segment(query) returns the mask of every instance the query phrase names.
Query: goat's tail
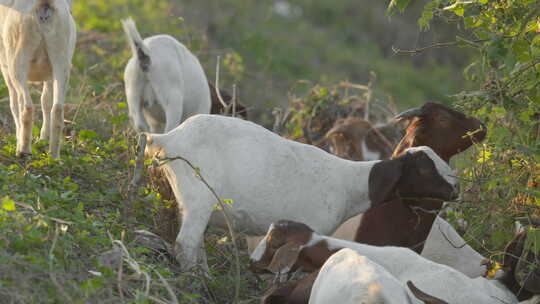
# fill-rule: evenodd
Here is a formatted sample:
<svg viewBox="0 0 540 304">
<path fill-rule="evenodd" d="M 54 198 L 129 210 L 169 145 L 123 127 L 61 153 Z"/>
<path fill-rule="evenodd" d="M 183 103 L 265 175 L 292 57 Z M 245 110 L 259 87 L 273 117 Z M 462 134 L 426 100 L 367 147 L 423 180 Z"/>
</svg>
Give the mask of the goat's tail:
<svg viewBox="0 0 540 304">
<path fill-rule="evenodd" d="M 136 27 L 135 23 L 132 18 L 128 18 L 123 20 L 122 21 L 123 28 L 126 34 L 131 48 L 133 53 L 138 58 L 139 65 L 143 72 L 147 72 L 151 64 L 150 52 L 148 48 L 142 39 Z"/>
<path fill-rule="evenodd" d="M 56 8 L 54 4 L 55 0 L 38 0 L 35 2 L 34 9 L 35 13 L 37 18 L 38 18 L 39 22 L 44 23 L 48 22 L 51 18 L 56 10 Z"/>
</svg>

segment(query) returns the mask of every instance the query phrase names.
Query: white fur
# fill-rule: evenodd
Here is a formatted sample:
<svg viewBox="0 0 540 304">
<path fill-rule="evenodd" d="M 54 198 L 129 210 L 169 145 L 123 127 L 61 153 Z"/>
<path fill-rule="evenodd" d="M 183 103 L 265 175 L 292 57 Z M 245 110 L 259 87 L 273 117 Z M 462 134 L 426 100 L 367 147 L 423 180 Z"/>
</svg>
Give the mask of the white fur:
<svg viewBox="0 0 540 304">
<path fill-rule="evenodd" d="M 330 257 L 322 267 L 313 285 L 309 300 L 309 304 L 325 304 L 329 303 L 350 304 L 404 304 L 411 303 L 420 304 L 421 302 L 408 292 L 408 288 L 380 265 L 350 249 L 342 249 Z"/>
<path fill-rule="evenodd" d="M 464 239 L 459 234 L 449 223 L 440 217 L 436 217 L 422 252 L 422 256 L 432 261 L 449 266 L 463 273 L 469 277 L 474 278 L 483 276 L 487 271 L 486 266 L 480 264 L 486 259 L 466 243 Z"/>
<path fill-rule="evenodd" d="M 364 162 L 354 162 L 338 158 L 318 148 L 285 139 L 251 122 L 214 115 L 197 115 L 188 119 L 181 125 L 167 134 L 148 134 L 147 154 L 157 153 L 162 158 L 184 157 L 197 166 L 204 177 L 222 199 L 231 199 L 235 202 L 225 210 L 232 216 L 235 230 L 251 235 L 262 235 L 271 223 L 283 219 L 287 219 L 304 222 L 322 233 L 330 234 L 345 220 L 371 207 L 368 195 L 368 181 L 370 170 L 378 161 Z M 194 266 L 197 260 L 198 252 L 207 223 L 224 227 L 221 213 L 212 211 L 216 202 L 211 193 L 187 164 L 179 160 L 164 163 L 165 172 L 183 212 L 182 226 L 177 239 L 177 257 L 186 268 Z"/>
<path fill-rule="evenodd" d="M 455 174 L 444 160 L 439 157 L 433 150 L 429 149 L 429 150 L 425 152 L 427 153 L 434 163 L 438 171 L 441 172 L 441 176 L 450 184 L 455 185 L 457 185 L 457 178 Z M 409 148 L 408 151 L 425 151 L 424 147 L 420 146 L 421 147 L 417 147 Z"/>
<path fill-rule="evenodd" d="M 69 3 L 64 0 L 50 0 L 51 12 L 49 17 L 44 22 L 38 18 L 39 0 L 16 1 L 7 0 L 0 3 L 0 69 L 9 91 L 11 111 L 15 122 L 17 142 L 16 151 L 18 155 L 31 153 L 31 146 L 34 109 L 28 86 L 28 81 L 44 83 L 41 100 L 43 116 L 43 123 L 40 135 L 40 139 L 50 139 L 49 151 L 52 157 L 59 157 L 59 152 L 64 120 L 63 113 L 65 94 L 68 84 L 72 57 L 75 49 L 76 35 L 75 23 L 70 12 Z"/>
<path fill-rule="evenodd" d="M 400 282 L 404 284 L 410 280 L 422 291 L 446 301 L 451 304 L 488 304 L 497 303 L 497 298 L 503 303 L 517 303 L 516 297 L 504 286 L 498 280 L 489 280 L 481 277 L 472 279 L 458 271 L 445 265 L 435 263 L 422 257 L 409 249 L 400 247 L 379 247 L 341 240 L 329 237 L 314 234 L 313 239 L 325 240 L 331 248 L 350 248 L 383 267 Z"/>
<path fill-rule="evenodd" d="M 362 150 L 363 158 L 365 161 L 376 160 L 380 160 L 381 158 L 381 153 L 378 151 L 373 151 L 368 148 L 365 141 L 366 139 L 364 138 L 362 142 Z"/>
<path fill-rule="evenodd" d="M 123 20 L 123 26 L 133 53 L 132 57 L 126 66 L 124 76 L 129 113 L 132 123 L 137 131 L 149 131 L 153 133 L 163 133 L 172 130 L 189 117 L 196 114 L 206 114 L 210 112 L 211 102 L 210 91 L 205 74 L 197 58 L 181 43 L 169 35 L 158 35 L 147 38 L 143 41 L 132 19 Z M 138 50 L 150 58 L 150 64 L 147 73 L 140 68 L 140 62 L 137 56 Z"/>
</svg>

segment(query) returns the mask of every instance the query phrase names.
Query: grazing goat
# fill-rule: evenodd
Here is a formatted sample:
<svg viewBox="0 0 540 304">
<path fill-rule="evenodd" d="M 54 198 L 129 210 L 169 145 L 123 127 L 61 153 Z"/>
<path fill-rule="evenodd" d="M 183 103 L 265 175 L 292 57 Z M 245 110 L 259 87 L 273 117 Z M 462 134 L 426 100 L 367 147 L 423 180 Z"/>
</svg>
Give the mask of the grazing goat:
<svg viewBox="0 0 540 304">
<path fill-rule="evenodd" d="M 367 244 L 382 246 L 399 246 L 411 248 L 418 253 L 421 253 L 433 223 L 444 202 L 440 200 L 426 199 L 413 201 L 406 199 L 396 198 L 376 208 L 372 208 L 363 215 L 355 237 L 355 241 Z M 409 148 L 416 146 L 429 146 L 443 159 L 447 162 L 454 155 L 466 149 L 475 142 L 482 141 L 486 134 L 484 127 L 477 119 L 467 117 L 463 114 L 439 103 L 428 102 L 420 108 L 407 111 L 397 116 L 397 119 L 408 119 L 412 120 L 406 131 L 406 134 L 394 151 L 393 157 L 398 157 Z M 475 133 L 470 136 L 466 135 L 470 133 Z M 411 204 L 417 206 L 411 208 Z"/>
<path fill-rule="evenodd" d="M 309 299 L 309 304 L 325 304 L 329 303 L 352 304 L 418 304 L 422 303 L 439 304 L 447 304 L 446 302 L 424 293 L 414 286 L 412 282 L 406 282 L 410 289 L 406 287 L 384 268 L 375 262 L 351 249 L 345 248 L 332 255 L 323 265 L 314 283 Z M 415 298 L 420 297 L 422 301 Z"/>
<path fill-rule="evenodd" d="M 225 109 L 218 96 L 216 90 L 215 86 L 210 83 L 208 83 L 211 95 L 211 109 L 210 114 L 223 114 Z M 245 119 L 248 119 L 247 114 L 247 110 L 246 106 L 236 101 L 235 110 L 235 114 L 240 116 Z M 219 89 L 222 98 L 224 102 L 229 106 L 232 101 L 233 97 L 226 91 L 222 89 Z"/>
<path fill-rule="evenodd" d="M 0 1 L 0 69 L 9 92 L 11 110 L 15 124 L 17 143 L 16 152 L 18 156 L 28 155 L 32 153 L 31 147 L 34 109 L 27 82 L 39 82 L 43 83 L 41 99 L 43 122 L 40 134 L 40 139 L 49 139 L 49 154 L 55 158 L 59 156 L 64 120 L 64 109 L 65 97 L 76 40 L 76 29 L 74 20 L 70 12 L 70 3 L 63 0 L 30 0 L 26 1 Z"/>
<path fill-rule="evenodd" d="M 383 267 L 401 283 L 411 281 L 430 294 L 452 304 L 461 304 L 472 303 L 476 304 L 493 303 L 498 299 L 502 303 L 515 303 L 529 299 L 536 294 L 540 294 L 540 272 L 539 263 L 540 256 L 529 251 L 524 253 L 524 245 L 527 237 L 526 233 L 518 234 L 505 250 L 503 265 L 508 271 L 498 280 L 489 280 L 482 277 L 473 279 L 450 267 L 427 260 L 408 248 L 400 247 L 379 247 L 337 239 L 320 235 L 304 224 L 296 222 L 282 220 L 273 224 L 264 238 L 250 257 L 251 263 L 250 268 L 256 270 L 268 270 L 277 274 L 283 275 L 300 268 L 306 271 L 318 270 L 328 259 L 331 255 L 343 248 L 350 248 Z"/>
<path fill-rule="evenodd" d="M 364 161 L 386 159 L 391 157 L 394 146 L 378 129 L 373 127 L 370 122 L 358 117 L 351 116 L 347 118 L 337 120 L 332 128 L 326 134 L 324 139 L 330 143 L 330 151 L 335 155 L 342 158 L 351 160 Z"/>
<path fill-rule="evenodd" d="M 166 133 L 173 129 L 189 117 L 196 114 L 206 114 L 210 112 L 211 98 L 208 82 L 204 72 L 198 60 L 185 46 L 169 35 L 158 35 L 147 38 L 143 41 L 132 19 L 122 20 L 123 27 L 128 39 L 133 55 L 126 66 L 124 76 L 129 115 L 135 129 L 139 132 Z"/>
<path fill-rule="evenodd" d="M 434 197 L 440 199 L 455 199 L 458 194 L 458 183 L 449 166 L 428 147 L 413 148 L 396 160 L 356 162 L 341 159 L 312 146 L 285 139 L 256 124 L 240 119 L 215 115 L 195 115 L 167 134 L 146 134 L 147 141 L 146 154 L 165 160 L 163 168 L 183 214 L 181 229 L 176 241 L 176 256 L 184 268 L 196 266 L 198 253 L 207 224 L 225 227 L 221 212 L 212 212 L 216 201 L 212 193 L 187 163 L 177 157 L 182 157 L 190 161 L 221 198 L 235 201 L 224 210 L 232 219 L 235 230 L 251 235 L 262 235 L 273 221 L 283 218 L 305 221 L 323 233 L 331 233 L 345 220 L 376 205 L 380 202 L 391 200 L 399 195 L 403 197 Z"/>
</svg>

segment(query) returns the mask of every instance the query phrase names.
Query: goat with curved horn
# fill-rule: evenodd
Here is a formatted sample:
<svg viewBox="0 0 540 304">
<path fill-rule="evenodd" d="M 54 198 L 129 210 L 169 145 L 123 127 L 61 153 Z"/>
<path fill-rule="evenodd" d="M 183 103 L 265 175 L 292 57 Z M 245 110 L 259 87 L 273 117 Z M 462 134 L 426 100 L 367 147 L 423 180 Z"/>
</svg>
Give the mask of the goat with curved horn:
<svg viewBox="0 0 540 304">
<path fill-rule="evenodd" d="M 400 121 L 404 119 L 411 119 L 415 117 L 421 116 L 423 113 L 422 108 L 418 107 L 419 108 L 415 108 L 407 110 L 395 116 L 394 118 L 396 121 Z"/>
</svg>

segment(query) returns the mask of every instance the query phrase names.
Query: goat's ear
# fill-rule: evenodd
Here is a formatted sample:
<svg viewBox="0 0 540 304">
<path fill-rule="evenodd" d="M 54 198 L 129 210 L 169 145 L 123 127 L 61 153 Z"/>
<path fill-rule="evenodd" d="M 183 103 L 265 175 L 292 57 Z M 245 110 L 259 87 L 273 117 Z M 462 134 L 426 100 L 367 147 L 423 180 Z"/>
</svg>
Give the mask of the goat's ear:
<svg viewBox="0 0 540 304">
<path fill-rule="evenodd" d="M 270 265 L 266 268 L 270 271 L 275 274 L 285 274 L 289 272 L 292 268 L 296 261 L 299 255 L 301 249 L 300 245 L 292 243 L 287 243 L 279 248 L 274 255 Z"/>
<path fill-rule="evenodd" d="M 286 302 L 289 296 L 292 292 L 297 284 L 288 282 L 283 285 L 275 285 L 270 288 L 265 294 L 261 300 L 261 304 L 280 304 Z"/>
<path fill-rule="evenodd" d="M 449 303 L 436 297 L 430 295 L 422 291 L 415 286 L 412 282 L 413 281 L 407 281 L 407 285 L 415 297 L 420 300 L 427 304 L 447 304 Z"/>
<path fill-rule="evenodd" d="M 369 180 L 369 198 L 373 205 L 381 203 L 387 200 L 392 193 L 396 190 L 396 186 L 402 175 L 404 166 L 402 161 L 397 159 L 385 160 L 379 162 L 374 165 L 370 173 Z"/>
</svg>

